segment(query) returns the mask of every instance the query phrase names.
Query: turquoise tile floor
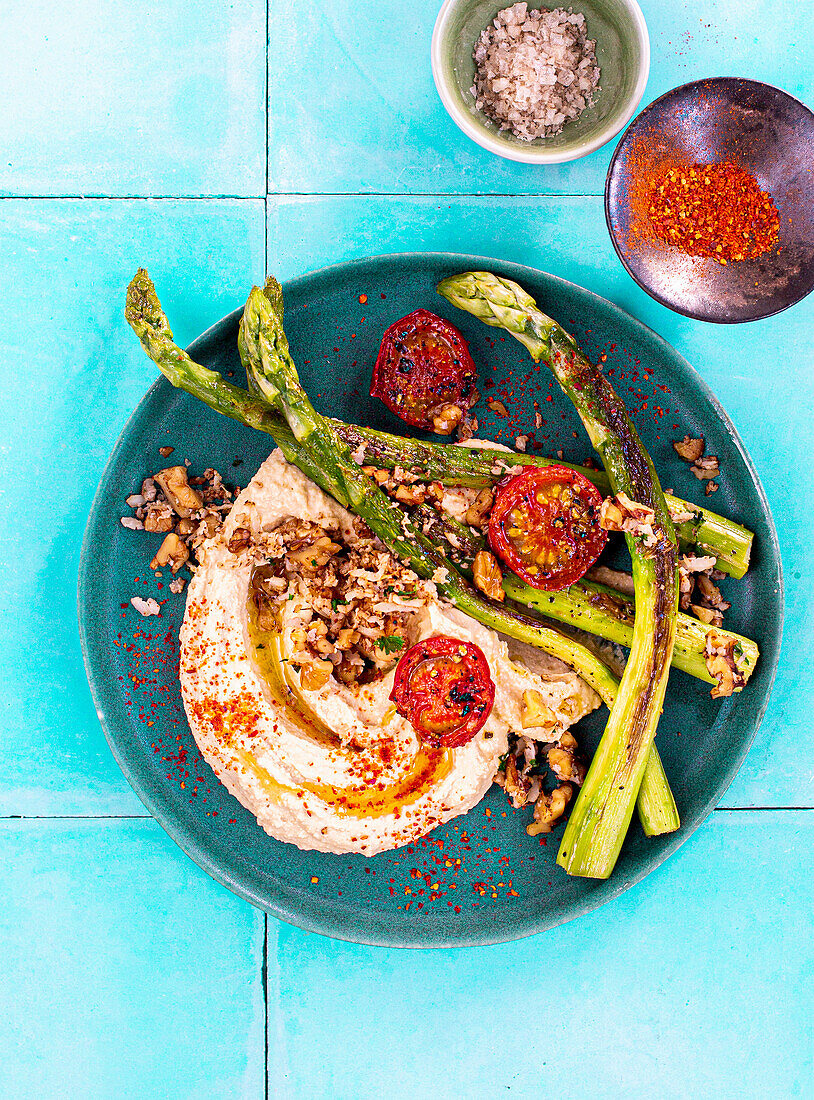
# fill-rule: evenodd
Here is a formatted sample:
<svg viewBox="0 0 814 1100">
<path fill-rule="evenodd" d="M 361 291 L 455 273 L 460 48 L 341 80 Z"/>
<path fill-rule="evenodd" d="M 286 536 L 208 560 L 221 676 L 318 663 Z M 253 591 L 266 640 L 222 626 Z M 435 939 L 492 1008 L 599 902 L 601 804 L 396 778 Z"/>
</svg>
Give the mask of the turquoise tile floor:
<svg viewBox="0 0 814 1100">
<path fill-rule="evenodd" d="M 805 474 L 812 449 L 814 296 L 776 319 L 725 329 L 677 317 L 644 295 L 618 264 L 606 234 L 601 195 L 612 144 L 580 162 L 541 171 L 492 158 L 461 136 L 437 102 L 426 51 L 439 0 L 382 0 L 374 5 L 296 0 L 108 5 L 8 0 L 2 6 L 3 80 L 0 84 L 0 261 L 4 275 L 0 322 L 4 427 L 0 452 L 0 557 L 7 572 L 0 609 L 0 643 L 6 658 L 0 746 L 0 952 L 0 1097 L 229 1098 L 529 1097 L 556 1090 L 590 1098 L 814 1096 L 812 1016 L 814 788 L 811 746 L 814 696 L 808 664 L 814 643 L 814 479 Z M 464 951 L 398 952 L 340 944 L 269 919 L 206 877 L 154 824 L 120 773 L 104 741 L 87 689 L 76 632 L 75 587 L 80 540 L 94 489 L 115 439 L 153 375 L 121 317 L 124 285 L 138 263 L 150 266 L 183 344 L 238 304 L 267 267 L 285 278 L 343 258 L 419 248 L 476 252 L 542 267 L 608 297 L 656 329 L 702 373 L 734 420 L 759 470 L 777 522 L 785 568 L 787 611 L 784 652 L 772 699 L 756 743 L 718 810 L 667 864 L 626 894 L 585 918 L 518 944 Z M 793 0 L 645 1 L 654 57 L 645 102 L 678 83 L 714 73 L 749 75 L 780 85 L 811 103 L 810 28 Z"/>
</svg>

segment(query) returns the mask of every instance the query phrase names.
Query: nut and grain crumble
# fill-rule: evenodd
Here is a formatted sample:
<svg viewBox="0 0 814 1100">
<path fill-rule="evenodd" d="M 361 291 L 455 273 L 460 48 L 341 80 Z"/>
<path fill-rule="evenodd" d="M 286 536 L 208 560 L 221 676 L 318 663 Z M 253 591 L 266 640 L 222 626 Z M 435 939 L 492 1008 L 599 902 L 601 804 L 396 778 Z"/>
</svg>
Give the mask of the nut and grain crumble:
<svg viewBox="0 0 814 1100">
<path fill-rule="evenodd" d="M 527 826 L 527 833 L 531 836 L 550 833 L 563 815 L 576 787 L 583 782 L 586 772 L 585 762 L 579 756 L 577 742 L 572 733 L 564 731 L 557 742 L 542 742 L 534 739 L 528 732 L 510 734 L 508 751 L 501 759 L 495 782 L 503 788 L 512 806 L 518 808 L 528 805 L 534 805 L 533 821 Z M 554 790 L 546 791 L 547 779 L 551 774 L 558 783 Z"/>
<path fill-rule="evenodd" d="M 235 553 L 249 553 L 255 562 L 249 587 L 259 629 L 277 631 L 285 623 L 292 641 L 291 663 L 300 667 L 304 687 L 313 690 L 324 685 L 331 675 L 344 684 L 364 683 L 379 678 L 396 664 L 402 652 L 417 636 L 417 614 L 425 607 L 435 590 L 395 558 L 360 519 L 355 518 L 350 536 L 307 520 L 289 517 L 263 536 L 260 545 L 233 548 L 234 536 L 228 547 Z M 291 602 L 296 609 L 291 615 L 287 608 Z"/>
<path fill-rule="evenodd" d="M 200 546 L 219 531 L 231 507 L 237 489 L 228 487 L 216 469 L 207 468 L 202 476 L 190 478 L 186 464 L 162 468 L 142 481 L 139 491 L 128 496 L 125 501 L 134 514 L 123 516 L 120 521 L 123 527 L 130 530 L 164 534 L 164 539 L 149 563 L 152 570 L 160 570 L 169 567 L 173 576 L 168 587 L 173 594 L 182 593 L 187 579 L 177 574 L 185 566 L 193 572 Z M 143 616 L 160 614 L 160 606 L 154 599 L 146 600 L 135 597 L 130 603 Z M 176 449 L 170 445 L 158 448 L 162 457 L 168 457 Z"/>
</svg>

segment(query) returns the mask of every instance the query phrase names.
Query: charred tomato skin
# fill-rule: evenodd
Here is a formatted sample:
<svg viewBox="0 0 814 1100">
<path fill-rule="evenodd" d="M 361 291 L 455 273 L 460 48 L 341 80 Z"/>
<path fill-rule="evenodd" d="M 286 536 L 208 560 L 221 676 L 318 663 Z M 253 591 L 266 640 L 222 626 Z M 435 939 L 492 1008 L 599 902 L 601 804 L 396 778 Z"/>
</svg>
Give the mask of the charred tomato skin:
<svg viewBox="0 0 814 1100">
<path fill-rule="evenodd" d="M 393 324 L 384 333 L 373 371 L 370 395 L 379 398 L 396 415 L 411 426 L 433 431 L 432 411 L 445 404 L 457 405 L 465 413 L 475 401 L 476 369 L 463 336 L 450 322 L 425 309 L 417 309 Z"/>
<path fill-rule="evenodd" d="M 595 486 L 581 474 L 565 466 L 552 465 L 544 467 L 526 466 L 518 475 L 505 477 L 498 485 L 489 519 L 488 537 L 491 547 L 509 569 L 531 586 L 548 591 L 561 591 L 583 576 L 600 555 L 607 541 L 607 532 L 598 525 L 602 496 Z"/>
<path fill-rule="evenodd" d="M 399 713 L 411 723 L 421 741 L 436 747 L 453 748 L 462 746 L 476 736 L 486 722 L 494 704 L 495 687 L 485 655 L 477 645 L 444 635 L 438 635 L 423 640 L 410 647 L 402 656 L 396 668 L 394 685 L 390 697 Z"/>
</svg>

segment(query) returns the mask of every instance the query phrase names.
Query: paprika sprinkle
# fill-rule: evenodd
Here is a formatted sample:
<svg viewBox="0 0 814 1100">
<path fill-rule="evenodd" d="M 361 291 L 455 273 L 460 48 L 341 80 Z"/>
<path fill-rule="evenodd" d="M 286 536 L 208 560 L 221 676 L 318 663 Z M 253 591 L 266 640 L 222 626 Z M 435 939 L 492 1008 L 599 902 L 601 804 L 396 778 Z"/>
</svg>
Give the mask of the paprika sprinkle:
<svg viewBox="0 0 814 1100">
<path fill-rule="evenodd" d="M 730 163 L 682 165 L 663 168 L 653 180 L 649 195 L 648 216 L 656 235 L 665 242 L 676 246 L 689 255 L 714 258 L 721 264 L 755 258 L 770 250 L 778 241 L 779 215 L 770 195 L 761 190 L 756 179 L 743 169 Z"/>
</svg>

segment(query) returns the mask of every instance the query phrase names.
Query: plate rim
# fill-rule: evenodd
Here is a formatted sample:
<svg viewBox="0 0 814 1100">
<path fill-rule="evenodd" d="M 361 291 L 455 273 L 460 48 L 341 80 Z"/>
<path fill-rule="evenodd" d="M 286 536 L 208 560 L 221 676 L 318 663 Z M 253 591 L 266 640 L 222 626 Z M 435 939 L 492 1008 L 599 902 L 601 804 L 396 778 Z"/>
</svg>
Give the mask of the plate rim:
<svg viewBox="0 0 814 1100">
<path fill-rule="evenodd" d="M 745 77 L 713 76 L 693 80 L 669 89 L 652 101 L 634 116 L 622 133 L 610 160 L 606 174 L 603 204 L 606 224 L 611 242 L 618 258 L 628 274 L 649 297 L 673 312 L 691 319 L 711 324 L 726 325 L 749 324 L 775 316 L 797 305 L 814 291 L 814 285 L 792 301 L 768 312 L 761 312 L 746 318 L 716 318 L 673 304 L 639 279 L 630 266 L 618 242 L 612 219 L 610 205 L 610 187 L 621 150 L 628 136 L 654 107 L 677 94 L 692 88 L 723 83 L 735 83 L 770 89 L 795 103 L 814 118 L 814 112 L 805 102 L 783 89 L 769 83 Z"/>
<path fill-rule="evenodd" d="M 424 941 L 421 925 L 416 924 L 414 933 L 390 935 L 384 930 L 366 934 L 363 928 L 354 928 L 345 919 L 352 906 L 339 904 L 336 899 L 319 906 L 299 910 L 289 893 L 276 899 L 263 896 L 199 844 L 194 834 L 162 806 L 130 762 L 107 717 L 92 664 L 91 643 L 87 627 L 92 596 L 92 533 L 108 489 L 107 482 L 131 429 L 138 420 L 142 409 L 168 383 L 161 375 L 151 384 L 120 431 L 101 475 L 87 519 L 80 553 L 77 581 L 77 615 L 83 662 L 96 713 L 109 747 L 127 782 L 161 828 L 201 869 L 232 892 L 272 916 L 300 928 L 346 942 L 393 948 L 449 949 L 511 942 L 541 933 L 600 908 L 652 873 L 708 820 L 736 776 L 757 735 L 770 700 L 776 676 L 784 624 L 785 600 L 782 559 L 775 525 L 763 485 L 735 427 L 711 389 L 693 366 L 663 337 L 616 303 L 578 284 L 531 266 L 479 255 L 438 251 L 385 253 L 329 264 L 284 281 L 283 290 L 288 293 L 317 276 L 325 277 L 386 260 L 391 263 L 439 261 L 468 270 L 487 270 L 491 267 L 510 272 L 506 277 L 522 280 L 524 274 L 538 276 L 582 293 L 610 308 L 679 359 L 716 412 L 752 478 L 764 513 L 777 572 L 777 619 L 775 631 L 776 649 L 768 682 L 749 737 L 734 761 L 730 760 L 704 804 L 696 821 L 663 838 L 650 863 L 625 877 L 618 873 L 604 881 L 599 896 L 592 892 L 566 913 L 556 913 L 554 919 L 520 918 L 517 924 L 490 934 L 438 936 L 431 942 Z M 233 321 L 243 312 L 240 306 L 209 326 L 187 346 L 190 354 L 216 330 Z"/>
</svg>

